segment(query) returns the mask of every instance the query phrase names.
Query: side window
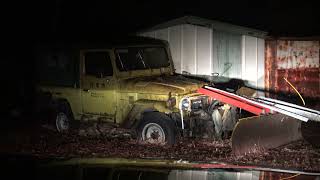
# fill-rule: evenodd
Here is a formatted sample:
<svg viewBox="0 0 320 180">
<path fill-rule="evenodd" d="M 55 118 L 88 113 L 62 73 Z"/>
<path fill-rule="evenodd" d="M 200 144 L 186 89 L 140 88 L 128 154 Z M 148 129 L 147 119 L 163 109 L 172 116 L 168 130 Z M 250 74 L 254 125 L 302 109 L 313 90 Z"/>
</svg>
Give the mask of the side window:
<svg viewBox="0 0 320 180">
<path fill-rule="evenodd" d="M 71 57 L 70 57 L 63 53 L 55 52 L 51 54 L 46 56 L 44 59 L 45 62 L 44 63 L 47 69 L 48 68 L 53 69 L 61 71 L 70 71 L 71 61 Z"/>
<path fill-rule="evenodd" d="M 100 77 L 107 76 L 111 76 L 113 75 L 113 71 L 111 62 L 110 57 L 108 52 L 86 52 L 85 55 L 85 69 L 86 75 L 91 75 Z"/>
<path fill-rule="evenodd" d="M 76 81 L 76 69 L 75 62 L 71 54 L 72 53 L 67 52 L 53 51 L 48 51 L 38 55 L 37 54 L 36 72 L 37 76 L 37 80 L 41 83 L 50 85 L 69 86 L 73 87 Z"/>
</svg>

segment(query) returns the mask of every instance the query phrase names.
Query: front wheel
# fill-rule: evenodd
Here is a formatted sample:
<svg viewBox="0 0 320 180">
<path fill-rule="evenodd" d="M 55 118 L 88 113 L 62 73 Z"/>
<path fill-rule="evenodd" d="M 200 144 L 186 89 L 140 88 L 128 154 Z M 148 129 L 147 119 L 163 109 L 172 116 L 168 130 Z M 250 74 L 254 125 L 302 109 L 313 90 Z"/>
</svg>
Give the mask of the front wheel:
<svg viewBox="0 0 320 180">
<path fill-rule="evenodd" d="M 171 145 L 175 143 L 176 134 L 175 131 L 175 127 L 174 123 L 169 117 L 162 113 L 158 112 L 149 112 L 145 113 L 142 120 L 139 125 L 137 131 L 138 129 L 139 138 L 141 141 L 146 142 L 153 144 L 167 144 Z"/>
<path fill-rule="evenodd" d="M 58 132 L 65 132 L 69 131 L 70 127 L 70 120 L 68 116 L 67 117 L 66 113 L 62 112 L 58 112 L 56 116 L 55 122 L 56 124 L 56 128 Z"/>
</svg>

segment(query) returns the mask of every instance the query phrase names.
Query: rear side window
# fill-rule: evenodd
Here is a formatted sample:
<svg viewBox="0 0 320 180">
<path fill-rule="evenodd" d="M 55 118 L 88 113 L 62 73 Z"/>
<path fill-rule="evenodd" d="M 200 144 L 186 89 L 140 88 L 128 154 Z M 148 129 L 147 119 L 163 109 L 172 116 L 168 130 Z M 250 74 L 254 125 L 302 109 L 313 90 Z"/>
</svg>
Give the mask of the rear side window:
<svg viewBox="0 0 320 180">
<path fill-rule="evenodd" d="M 108 52 L 86 52 L 85 55 L 85 69 L 86 75 L 98 76 L 101 77 L 107 76 L 111 76 L 113 75 L 113 71 L 111 62 L 110 57 Z"/>
<path fill-rule="evenodd" d="M 75 83 L 77 83 L 78 64 L 75 58 L 74 58 L 70 52 L 66 51 L 47 51 L 43 50 L 43 52 L 41 52 L 36 56 L 37 60 L 36 67 L 36 73 L 37 81 L 42 84 L 47 85 L 61 86 L 70 87 L 74 87 Z"/>
</svg>

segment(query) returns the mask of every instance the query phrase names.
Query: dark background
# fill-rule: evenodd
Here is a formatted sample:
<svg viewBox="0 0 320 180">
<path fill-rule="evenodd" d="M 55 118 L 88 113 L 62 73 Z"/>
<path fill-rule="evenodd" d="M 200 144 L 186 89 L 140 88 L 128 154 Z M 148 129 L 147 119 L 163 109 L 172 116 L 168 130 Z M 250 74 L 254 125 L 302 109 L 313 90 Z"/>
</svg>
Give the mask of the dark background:
<svg viewBox="0 0 320 180">
<path fill-rule="evenodd" d="M 1 42 L 3 51 L 1 61 L 2 84 L 5 90 L 4 97 L 6 106 L 13 106 L 18 102 L 25 102 L 25 105 L 32 101 L 32 96 L 34 81 L 34 64 L 32 56 L 32 49 L 35 44 L 40 42 L 65 41 L 70 41 L 81 40 L 88 41 L 96 39 L 105 40 L 110 36 L 115 37 L 130 33 L 176 18 L 187 15 L 192 15 L 249 27 L 269 32 L 269 35 L 276 37 L 286 36 L 295 37 L 316 36 L 320 35 L 320 23 L 319 9 L 316 1 L 267 0 L 260 1 L 256 0 L 243 0 L 235 1 L 227 0 L 217 1 L 213 0 L 209 1 L 158 1 L 146 0 L 138 1 L 130 0 L 78 1 L 44 0 L 42 1 L 7 1 L 1 2 L 1 32 L 2 38 Z"/>
<path fill-rule="evenodd" d="M 77 1 L 48 0 L 44 1 L 27 1 L 23 2 L 11 1 L 6 4 L 2 4 L 2 18 L 4 19 L 2 28 L 14 39 L 21 38 L 31 40 L 45 40 L 58 38 L 64 36 L 71 38 L 99 36 L 101 35 L 105 36 L 111 33 L 121 34 L 131 32 L 157 24 L 168 20 L 186 15 L 192 15 L 231 23 L 267 31 L 272 35 L 277 36 L 314 36 L 320 34 L 320 21 L 317 1 L 310 1 L 306 0 L 302 1 L 280 0 L 242 0 L 200 1 L 159 1 L 145 0 L 139 1 L 109 0 L 97 1 L 93 0 L 83 1 Z"/>
</svg>

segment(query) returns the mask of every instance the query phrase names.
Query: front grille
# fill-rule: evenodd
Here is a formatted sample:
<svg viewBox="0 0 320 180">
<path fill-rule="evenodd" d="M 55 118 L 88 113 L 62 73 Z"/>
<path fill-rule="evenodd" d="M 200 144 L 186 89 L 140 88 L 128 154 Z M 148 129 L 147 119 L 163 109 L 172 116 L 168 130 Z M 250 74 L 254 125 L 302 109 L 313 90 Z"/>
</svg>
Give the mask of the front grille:
<svg viewBox="0 0 320 180">
<path fill-rule="evenodd" d="M 194 110 L 205 109 L 208 105 L 208 97 L 204 96 L 200 96 L 200 97 L 191 100 L 191 109 Z"/>
</svg>

